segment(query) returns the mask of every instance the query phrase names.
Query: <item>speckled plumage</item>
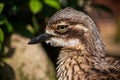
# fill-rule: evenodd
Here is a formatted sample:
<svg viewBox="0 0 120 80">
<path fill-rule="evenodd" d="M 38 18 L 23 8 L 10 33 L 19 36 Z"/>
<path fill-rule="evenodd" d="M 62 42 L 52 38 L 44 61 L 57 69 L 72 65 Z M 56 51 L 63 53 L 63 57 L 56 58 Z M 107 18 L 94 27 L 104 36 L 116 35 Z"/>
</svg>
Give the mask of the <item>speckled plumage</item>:
<svg viewBox="0 0 120 80">
<path fill-rule="evenodd" d="M 46 43 L 48 43 L 52 46 L 57 46 L 62 47 L 62 48 L 59 55 L 58 60 L 57 74 L 58 80 L 120 80 L 120 59 L 118 58 L 110 57 L 105 54 L 105 47 L 103 43 L 97 27 L 96 26 L 93 20 L 87 15 L 79 11 L 75 10 L 71 8 L 66 8 L 57 12 L 49 19 L 48 24 L 46 28 L 46 34 L 49 35 L 48 39 L 45 39 Z M 68 26 L 66 30 L 67 31 L 61 32 L 57 29 L 59 25 L 66 25 Z M 34 39 L 29 43 L 32 44 L 37 42 L 35 41 L 40 42 L 38 41 L 42 42 L 41 39 L 42 38 L 40 35 L 40 38 Z"/>
</svg>

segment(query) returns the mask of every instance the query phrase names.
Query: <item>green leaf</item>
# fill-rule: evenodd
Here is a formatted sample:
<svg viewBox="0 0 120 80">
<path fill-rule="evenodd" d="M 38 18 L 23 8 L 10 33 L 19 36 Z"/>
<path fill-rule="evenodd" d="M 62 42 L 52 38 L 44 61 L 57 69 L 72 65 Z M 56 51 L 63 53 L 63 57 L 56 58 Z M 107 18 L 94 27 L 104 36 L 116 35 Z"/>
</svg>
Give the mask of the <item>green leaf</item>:
<svg viewBox="0 0 120 80">
<path fill-rule="evenodd" d="M 4 40 L 4 33 L 2 29 L 0 27 L 0 42 L 1 44 Z"/>
<path fill-rule="evenodd" d="M 39 25 L 35 16 L 32 17 L 32 21 L 35 31 L 37 32 L 39 29 Z"/>
<path fill-rule="evenodd" d="M 13 27 L 9 22 L 5 25 L 7 25 L 7 30 L 10 34 L 13 30 Z"/>
<path fill-rule="evenodd" d="M 31 11 L 33 14 L 37 14 L 38 12 L 42 10 L 43 5 L 42 4 L 39 0 L 30 0 L 29 5 L 29 7 Z"/>
<path fill-rule="evenodd" d="M 4 3 L 0 3 L 0 13 L 1 13 L 4 7 Z"/>
<path fill-rule="evenodd" d="M 44 0 L 44 4 L 45 3 L 51 7 L 55 8 L 56 9 L 60 9 L 61 7 L 59 2 L 57 1 L 59 0 Z"/>
<path fill-rule="evenodd" d="M 29 32 L 33 35 L 35 34 L 35 31 L 33 27 L 29 24 L 28 23 L 27 27 L 26 27 Z"/>
<path fill-rule="evenodd" d="M 31 25 L 27 25 L 27 30 L 33 35 L 37 32 L 39 31 L 39 25 L 35 16 L 33 16 L 32 19 L 33 28 Z"/>
<path fill-rule="evenodd" d="M 7 32 L 10 33 L 13 31 L 13 27 L 11 23 L 9 22 L 8 21 L 6 17 L 5 22 L 5 24 L 7 28 Z"/>
</svg>

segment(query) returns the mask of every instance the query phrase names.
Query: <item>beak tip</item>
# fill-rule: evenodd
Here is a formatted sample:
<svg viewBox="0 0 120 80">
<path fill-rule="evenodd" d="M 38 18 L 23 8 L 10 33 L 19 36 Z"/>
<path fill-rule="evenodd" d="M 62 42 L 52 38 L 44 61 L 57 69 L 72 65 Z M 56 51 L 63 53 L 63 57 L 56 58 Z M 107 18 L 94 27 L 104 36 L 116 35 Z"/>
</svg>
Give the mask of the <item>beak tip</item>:
<svg viewBox="0 0 120 80">
<path fill-rule="evenodd" d="M 30 40 L 27 44 L 31 45 L 32 44 Z"/>
<path fill-rule="evenodd" d="M 28 43 L 29 45 L 38 43 L 38 40 L 34 39 L 30 40 Z"/>
</svg>

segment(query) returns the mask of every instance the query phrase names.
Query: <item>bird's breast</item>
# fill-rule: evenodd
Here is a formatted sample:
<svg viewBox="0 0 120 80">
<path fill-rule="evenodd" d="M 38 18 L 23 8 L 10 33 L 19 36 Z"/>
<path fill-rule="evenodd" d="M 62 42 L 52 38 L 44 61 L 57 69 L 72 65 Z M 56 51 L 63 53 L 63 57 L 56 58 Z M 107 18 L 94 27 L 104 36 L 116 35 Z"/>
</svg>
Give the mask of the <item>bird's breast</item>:
<svg viewBox="0 0 120 80">
<path fill-rule="evenodd" d="M 104 66 L 105 65 L 101 65 L 101 61 L 94 59 L 91 58 L 86 56 L 81 56 L 78 54 L 77 56 L 77 53 L 72 53 L 75 55 L 73 56 L 72 54 L 68 53 L 67 52 L 66 56 L 62 54 L 60 54 L 58 62 L 58 66 L 57 71 L 58 75 L 56 76 L 58 76 L 58 80 L 107 80 L 107 76 L 108 77 L 106 73 L 102 72 L 102 70 Z"/>
</svg>

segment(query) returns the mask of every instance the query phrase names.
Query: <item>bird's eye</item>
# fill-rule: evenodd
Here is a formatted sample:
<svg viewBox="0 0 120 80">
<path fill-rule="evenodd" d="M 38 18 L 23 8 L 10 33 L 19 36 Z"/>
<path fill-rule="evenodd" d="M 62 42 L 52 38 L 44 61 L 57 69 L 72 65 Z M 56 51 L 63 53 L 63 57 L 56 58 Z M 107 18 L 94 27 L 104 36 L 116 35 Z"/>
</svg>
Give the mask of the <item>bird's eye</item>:
<svg viewBox="0 0 120 80">
<path fill-rule="evenodd" d="M 62 33 L 66 32 L 68 29 L 68 25 L 58 25 L 58 31 Z"/>
</svg>

